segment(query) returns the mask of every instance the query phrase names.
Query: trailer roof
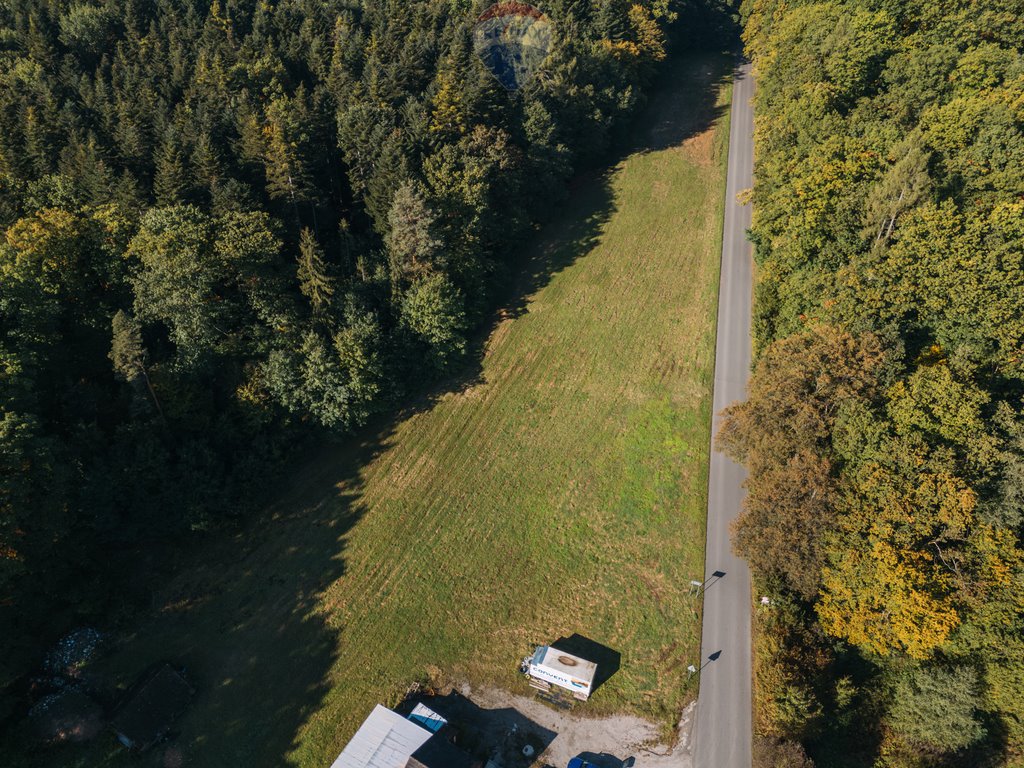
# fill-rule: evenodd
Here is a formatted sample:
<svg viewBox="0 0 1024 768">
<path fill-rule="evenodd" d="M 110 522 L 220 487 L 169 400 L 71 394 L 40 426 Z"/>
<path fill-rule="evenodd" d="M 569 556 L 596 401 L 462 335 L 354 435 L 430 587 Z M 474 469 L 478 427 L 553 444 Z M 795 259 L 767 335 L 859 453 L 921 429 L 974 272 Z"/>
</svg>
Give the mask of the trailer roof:
<svg viewBox="0 0 1024 768">
<path fill-rule="evenodd" d="M 561 673 L 567 676 L 574 677 L 587 682 L 592 682 L 595 676 L 597 667 L 595 662 L 589 661 L 554 647 L 547 646 L 539 662 L 543 666 Z"/>
</svg>

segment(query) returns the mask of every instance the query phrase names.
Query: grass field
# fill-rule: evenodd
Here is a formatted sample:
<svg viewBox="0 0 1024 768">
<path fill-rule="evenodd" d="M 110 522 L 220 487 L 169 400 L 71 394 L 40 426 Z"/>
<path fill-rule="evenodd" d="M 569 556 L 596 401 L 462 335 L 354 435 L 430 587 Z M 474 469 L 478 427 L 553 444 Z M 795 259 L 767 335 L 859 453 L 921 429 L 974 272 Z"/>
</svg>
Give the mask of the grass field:
<svg viewBox="0 0 1024 768">
<path fill-rule="evenodd" d="M 283 498 L 235 539 L 206 543 L 159 592 L 150 616 L 95 673 L 125 681 L 158 658 L 185 663 L 200 686 L 175 742 L 134 765 L 261 766 L 327 767 L 375 702 L 395 703 L 412 681 L 434 674 L 527 690 L 515 668 L 532 646 L 578 632 L 621 653 L 621 667 L 586 705 L 591 712 L 630 711 L 653 717 L 669 731 L 687 697 L 685 667 L 699 656 L 699 607 L 688 595 L 687 582 L 702 573 L 716 299 L 726 152 L 727 60 L 711 56 L 673 61 L 661 89 L 633 132 L 635 149 L 607 173 L 579 180 L 557 222 L 543 231 L 525 259 L 520 283 L 483 346 L 476 370 L 419 408 L 365 438 L 361 447 L 318 458 L 295 473 Z M 48 756 L 45 764 L 118 765 L 129 762 L 104 739 L 87 752 L 75 747 Z"/>
</svg>

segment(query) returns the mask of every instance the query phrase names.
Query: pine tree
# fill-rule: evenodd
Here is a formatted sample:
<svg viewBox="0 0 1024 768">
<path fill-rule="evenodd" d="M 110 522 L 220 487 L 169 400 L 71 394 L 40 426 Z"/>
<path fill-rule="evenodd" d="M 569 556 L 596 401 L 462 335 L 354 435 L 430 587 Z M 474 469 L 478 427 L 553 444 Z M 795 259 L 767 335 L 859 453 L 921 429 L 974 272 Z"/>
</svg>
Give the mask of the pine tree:
<svg viewBox="0 0 1024 768">
<path fill-rule="evenodd" d="M 106 202 L 109 198 L 113 180 L 113 176 L 102 156 L 94 136 L 90 135 L 84 140 L 77 136 L 72 136 L 62 152 L 58 168 L 59 173 L 76 180 L 85 200 L 92 203 Z"/>
<path fill-rule="evenodd" d="M 26 158 L 30 163 L 36 177 L 49 172 L 52 161 L 52 152 L 47 139 L 45 126 L 41 123 L 35 107 L 30 106 L 25 109 L 24 124 L 24 132 L 25 140 L 24 153 Z"/>
<path fill-rule="evenodd" d="M 149 137 L 144 129 L 140 127 L 137 117 L 137 106 L 124 97 L 117 101 L 113 118 L 113 140 L 118 156 L 137 169 L 142 168 L 149 160 L 149 155 L 151 151 Z"/>
<path fill-rule="evenodd" d="M 235 112 L 235 130 L 239 136 L 234 149 L 242 163 L 255 166 L 262 162 L 265 150 L 264 133 L 257 116 L 247 102 L 243 101 Z"/>
<path fill-rule="evenodd" d="M 309 228 L 302 228 L 297 273 L 301 291 L 309 300 L 315 315 L 322 315 L 330 305 L 335 291 L 334 281 L 329 274 L 322 249 Z"/>
<path fill-rule="evenodd" d="M 981 696 L 981 685 L 974 667 L 962 666 L 949 668 L 922 666 L 909 669 L 897 678 L 893 703 L 886 722 L 904 741 L 921 750 L 951 752 L 961 749 L 983 738 L 986 729 L 978 717 L 978 706 Z"/>
<path fill-rule="evenodd" d="M 414 182 L 407 181 L 400 185 L 394 196 L 388 217 L 389 231 L 386 240 L 393 279 L 425 272 L 439 254 L 441 243 L 434 234 L 435 215 Z"/>
<path fill-rule="evenodd" d="M 153 186 L 153 193 L 158 206 L 172 206 L 184 201 L 188 187 L 186 166 L 177 133 L 173 127 L 169 127 L 164 136 L 157 158 Z"/>
<path fill-rule="evenodd" d="M 191 162 L 194 178 L 197 186 L 206 191 L 212 196 L 221 179 L 223 172 L 222 164 L 216 146 L 207 131 L 199 131 L 192 154 Z"/>
<path fill-rule="evenodd" d="M 311 184 L 308 170 L 300 149 L 299 143 L 292 134 L 290 103 L 284 98 L 273 103 L 268 110 L 268 122 L 263 129 L 264 143 L 264 153 L 263 158 L 266 177 L 266 190 L 271 199 L 288 201 L 293 207 L 298 217 L 298 203 L 307 202 L 311 199 Z"/>
<path fill-rule="evenodd" d="M 628 4 L 626 0 L 600 0 L 595 19 L 595 26 L 598 32 L 604 39 L 618 41 L 625 38 L 627 31 L 627 14 Z"/>
<path fill-rule="evenodd" d="M 301 192 L 297 160 L 293 146 L 288 141 L 280 123 L 273 122 L 264 128 L 265 151 L 264 157 L 267 193 L 272 200 L 284 199 L 293 205 L 297 205 Z"/>
<path fill-rule="evenodd" d="M 134 316 L 119 309 L 112 319 L 112 341 L 109 355 L 116 377 L 132 385 L 143 381 L 161 418 L 163 418 L 162 408 L 147 373 L 147 361 L 148 355 L 143 343 L 140 323 Z"/>
<path fill-rule="evenodd" d="M 449 67 L 440 71 L 437 77 L 437 90 L 432 100 L 430 125 L 429 130 L 432 136 L 439 140 L 457 139 L 466 133 L 469 120 L 467 113 L 462 86 L 454 71 Z"/>
</svg>

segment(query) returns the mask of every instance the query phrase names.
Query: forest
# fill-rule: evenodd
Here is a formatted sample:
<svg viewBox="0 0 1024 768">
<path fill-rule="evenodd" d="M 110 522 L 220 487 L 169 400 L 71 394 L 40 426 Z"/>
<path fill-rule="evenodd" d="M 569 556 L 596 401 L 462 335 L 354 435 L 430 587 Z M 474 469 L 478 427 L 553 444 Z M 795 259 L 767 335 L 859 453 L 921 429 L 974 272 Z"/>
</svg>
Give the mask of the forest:
<svg viewBox="0 0 1024 768">
<path fill-rule="evenodd" d="M 163 552 L 236 525 L 264 496 L 295 456 L 324 440 L 345 441 L 374 416 L 392 411 L 462 366 L 513 268 L 516 245 L 555 208 L 573 175 L 602 158 L 639 104 L 669 44 L 700 38 L 722 18 L 717 4 L 658 0 L 552 0 L 542 4 L 557 30 L 550 54 L 537 74 L 516 93 L 507 92 L 473 52 L 471 28 L 487 4 L 470 0 L 44 0 L 12 0 L 0 9 L 0 350 L 0 676 L 0 719 L 14 711 L 17 687 L 48 641 L 82 620 L 124 621 L 146 600 L 146 574 L 159 567 Z"/>
<path fill-rule="evenodd" d="M 751 562 L 758 594 L 772 596 L 773 605 L 756 611 L 756 765 L 777 768 L 877 766 L 881 768 L 1024 765 L 1024 226 L 1024 17 L 1013 0 L 827 0 L 748 0 L 743 7 L 745 43 L 757 75 L 753 241 L 758 275 L 754 311 L 756 361 L 747 403 L 731 407 L 719 444 L 749 469 L 748 502 L 734 533 L 734 546 Z"/>
</svg>

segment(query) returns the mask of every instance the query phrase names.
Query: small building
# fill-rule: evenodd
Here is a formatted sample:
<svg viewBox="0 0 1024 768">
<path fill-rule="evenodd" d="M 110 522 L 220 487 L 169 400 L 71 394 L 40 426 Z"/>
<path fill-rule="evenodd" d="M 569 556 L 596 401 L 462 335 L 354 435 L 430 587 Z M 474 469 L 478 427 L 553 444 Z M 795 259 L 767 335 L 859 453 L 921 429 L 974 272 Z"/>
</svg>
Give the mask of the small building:
<svg viewBox="0 0 1024 768">
<path fill-rule="evenodd" d="M 381 705 L 376 706 L 332 765 L 332 768 L 404 768 L 412 754 L 431 738 L 432 733 L 416 723 Z"/>
<path fill-rule="evenodd" d="M 127 695 L 112 719 L 112 727 L 119 741 L 126 747 L 134 751 L 145 751 L 165 737 L 170 731 L 173 724 L 187 709 L 195 690 L 181 672 L 168 663 L 163 663 L 143 676 Z"/>
<path fill-rule="evenodd" d="M 539 646 L 532 656 L 524 660 L 524 670 L 529 677 L 531 686 L 547 691 L 552 684 L 571 691 L 575 698 L 585 701 L 592 692 L 597 669 L 596 663 L 551 646 Z"/>
<path fill-rule="evenodd" d="M 381 705 L 376 706 L 330 768 L 479 768 L 479 763 L 450 743 L 442 733 L 447 720 L 423 704 L 418 704 L 407 718 Z"/>
</svg>

